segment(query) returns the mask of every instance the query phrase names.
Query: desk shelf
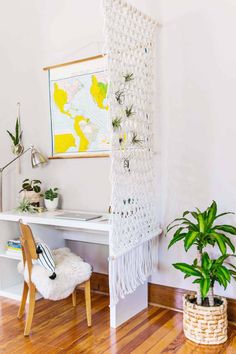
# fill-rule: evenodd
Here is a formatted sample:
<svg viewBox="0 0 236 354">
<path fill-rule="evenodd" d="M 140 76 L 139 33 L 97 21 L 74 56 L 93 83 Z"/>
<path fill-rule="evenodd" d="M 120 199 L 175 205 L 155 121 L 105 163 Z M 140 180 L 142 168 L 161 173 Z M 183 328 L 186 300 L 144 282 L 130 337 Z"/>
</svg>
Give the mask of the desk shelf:
<svg viewBox="0 0 236 354">
<path fill-rule="evenodd" d="M 1 289 L 0 292 L 0 296 L 8 298 L 13 300 L 20 301 L 21 299 L 23 287 L 23 282 L 19 283 L 9 287 Z M 43 297 L 39 294 L 37 291 L 36 296 L 36 300 L 38 300 Z M 28 300 L 27 298 L 27 302 L 28 304 Z"/>
<path fill-rule="evenodd" d="M 21 261 L 22 260 L 22 256 L 21 254 L 17 255 L 18 254 L 14 255 L 16 254 L 9 254 L 6 252 L 1 252 L 0 255 L 0 257 L 10 259 Z"/>
</svg>

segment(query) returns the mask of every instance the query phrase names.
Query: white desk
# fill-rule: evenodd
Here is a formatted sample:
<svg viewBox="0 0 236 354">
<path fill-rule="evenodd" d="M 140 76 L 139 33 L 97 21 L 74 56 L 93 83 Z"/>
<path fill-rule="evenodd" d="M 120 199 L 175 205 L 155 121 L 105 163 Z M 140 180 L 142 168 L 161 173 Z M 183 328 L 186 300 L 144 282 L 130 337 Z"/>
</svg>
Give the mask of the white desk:
<svg viewBox="0 0 236 354">
<path fill-rule="evenodd" d="M 19 257 L 6 255 L 5 248 L 7 240 L 17 237 L 19 233 L 17 224 L 20 219 L 31 225 L 41 225 L 58 230 L 61 229 L 65 239 L 98 244 L 109 246 L 109 234 L 111 230 L 111 226 L 109 222 L 109 214 L 103 214 L 103 218 L 85 221 L 58 218 L 55 216 L 65 211 L 60 210 L 53 212 L 46 212 L 35 214 L 29 214 L 19 213 L 15 211 L 4 212 L 0 213 L 0 219 L 1 223 L 0 230 L 0 270 L 0 295 L 20 301 L 23 282 L 21 276 L 17 273 L 15 260 L 19 260 Z M 138 288 L 134 293 L 129 295 L 115 306 L 110 307 L 110 323 L 111 327 L 115 328 L 148 306 L 147 282 Z M 64 234 L 63 230 L 68 230 L 77 231 L 71 233 L 72 237 L 68 232 Z M 1 271 L 5 268 L 5 272 Z M 95 213 L 89 213 L 92 215 Z"/>
</svg>

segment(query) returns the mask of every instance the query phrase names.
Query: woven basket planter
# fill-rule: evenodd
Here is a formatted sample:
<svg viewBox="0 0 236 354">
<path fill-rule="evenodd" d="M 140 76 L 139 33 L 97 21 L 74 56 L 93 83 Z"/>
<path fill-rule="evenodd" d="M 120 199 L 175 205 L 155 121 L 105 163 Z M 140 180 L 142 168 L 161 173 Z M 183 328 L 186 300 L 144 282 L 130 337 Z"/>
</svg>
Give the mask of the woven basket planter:
<svg viewBox="0 0 236 354">
<path fill-rule="evenodd" d="M 205 344 L 212 345 L 224 343 L 227 339 L 227 330 L 228 326 L 227 315 L 227 303 L 225 298 L 219 298 L 223 302 L 220 306 L 210 307 L 199 306 L 195 304 L 190 302 L 191 296 L 186 294 L 183 298 L 183 306 L 184 314 L 183 321 L 184 333 L 187 338 L 196 343 L 201 344 Z"/>
</svg>

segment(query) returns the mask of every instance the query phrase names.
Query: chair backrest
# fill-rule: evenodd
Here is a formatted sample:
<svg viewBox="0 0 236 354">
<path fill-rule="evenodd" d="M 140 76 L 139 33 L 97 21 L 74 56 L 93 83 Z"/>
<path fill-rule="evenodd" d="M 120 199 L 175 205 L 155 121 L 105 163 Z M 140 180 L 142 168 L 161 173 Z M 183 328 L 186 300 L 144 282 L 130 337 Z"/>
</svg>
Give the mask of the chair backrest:
<svg viewBox="0 0 236 354">
<path fill-rule="evenodd" d="M 36 246 L 31 229 L 28 225 L 22 223 L 21 219 L 19 223 L 19 224 L 21 232 L 21 237 L 20 237 L 22 248 L 22 253 L 24 265 L 24 267 L 27 262 L 27 266 L 29 274 L 29 281 L 31 282 L 32 261 L 32 260 L 36 260 L 38 259 L 38 255 L 36 251 Z"/>
</svg>

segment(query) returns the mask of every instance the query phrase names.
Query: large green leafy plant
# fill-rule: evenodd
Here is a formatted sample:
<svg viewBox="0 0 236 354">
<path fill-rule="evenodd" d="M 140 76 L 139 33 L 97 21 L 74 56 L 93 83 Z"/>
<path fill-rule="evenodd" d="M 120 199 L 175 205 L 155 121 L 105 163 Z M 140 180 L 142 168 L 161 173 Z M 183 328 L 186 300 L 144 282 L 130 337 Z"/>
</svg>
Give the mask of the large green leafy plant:
<svg viewBox="0 0 236 354">
<path fill-rule="evenodd" d="M 197 304 L 201 305 L 204 298 L 208 295 L 210 305 L 213 306 L 214 302 L 213 288 L 216 281 L 226 288 L 231 278 L 235 271 L 234 266 L 230 264 L 231 270 L 225 267 L 224 262 L 226 262 L 227 258 L 235 254 L 235 248 L 228 235 L 229 234 L 236 235 L 236 227 L 226 224 L 216 224 L 216 220 L 221 217 L 228 214 L 234 214 L 231 212 L 227 212 L 217 215 L 217 205 L 215 201 L 203 212 L 197 208 L 196 211 L 185 211 L 181 217 L 176 219 L 167 226 L 167 233 L 174 229 L 175 231 L 172 239 L 169 244 L 169 248 L 178 242 L 183 241 L 186 252 L 193 246 L 195 246 L 197 250 L 197 256 L 192 265 L 189 265 L 185 263 L 177 263 L 173 266 L 185 273 L 185 277 L 194 276 L 198 278 L 193 282 L 199 284 L 197 294 Z M 217 245 L 222 255 L 221 257 L 215 260 L 211 260 L 209 256 L 204 250 L 208 245 L 213 246 Z M 232 253 L 227 253 L 229 248 Z M 219 270 L 217 278 L 215 275 Z"/>
</svg>

